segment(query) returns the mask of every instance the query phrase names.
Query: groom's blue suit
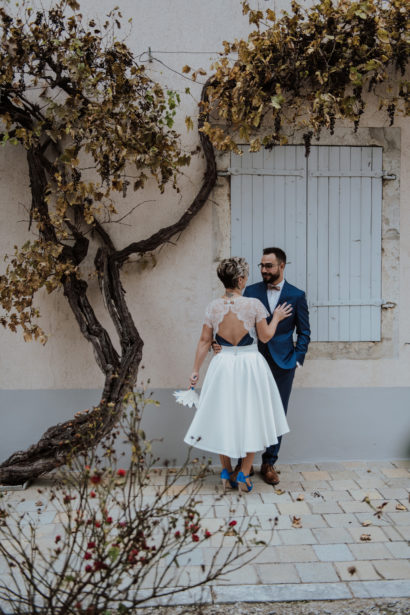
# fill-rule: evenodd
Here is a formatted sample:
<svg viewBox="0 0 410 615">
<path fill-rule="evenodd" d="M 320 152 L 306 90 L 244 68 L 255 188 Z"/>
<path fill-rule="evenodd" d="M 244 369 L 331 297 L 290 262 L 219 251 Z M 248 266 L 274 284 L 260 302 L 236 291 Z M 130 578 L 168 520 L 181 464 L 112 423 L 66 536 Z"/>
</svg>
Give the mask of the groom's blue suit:
<svg viewBox="0 0 410 615">
<path fill-rule="evenodd" d="M 301 290 L 285 281 L 279 297 L 278 304 L 288 303 L 293 307 L 292 314 L 278 324 L 274 337 L 266 343 L 258 342 L 260 351 L 267 361 L 277 384 L 284 408 L 286 414 L 297 362 L 302 366 L 307 351 L 310 338 L 309 316 L 305 293 Z M 272 318 L 267 293 L 267 286 L 263 281 L 246 287 L 244 296 L 256 298 L 260 300 L 268 310 L 270 315 L 267 319 L 268 324 Z M 273 466 L 277 460 L 281 440 L 280 436 L 278 444 L 268 447 L 262 457 L 262 462 Z M 294 329 L 297 336 L 296 345 L 293 340 Z"/>
</svg>

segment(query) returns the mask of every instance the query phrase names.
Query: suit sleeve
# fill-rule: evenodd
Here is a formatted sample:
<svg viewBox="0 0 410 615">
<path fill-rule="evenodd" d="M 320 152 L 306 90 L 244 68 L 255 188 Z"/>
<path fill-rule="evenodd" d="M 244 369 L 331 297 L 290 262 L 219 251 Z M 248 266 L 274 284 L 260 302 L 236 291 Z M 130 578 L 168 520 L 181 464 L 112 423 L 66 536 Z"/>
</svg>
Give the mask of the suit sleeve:
<svg viewBox="0 0 410 615">
<path fill-rule="evenodd" d="M 310 340 L 310 336 L 309 313 L 305 293 L 303 293 L 297 303 L 295 316 L 297 339 L 295 349 L 297 362 L 301 365 L 303 364 Z"/>
</svg>

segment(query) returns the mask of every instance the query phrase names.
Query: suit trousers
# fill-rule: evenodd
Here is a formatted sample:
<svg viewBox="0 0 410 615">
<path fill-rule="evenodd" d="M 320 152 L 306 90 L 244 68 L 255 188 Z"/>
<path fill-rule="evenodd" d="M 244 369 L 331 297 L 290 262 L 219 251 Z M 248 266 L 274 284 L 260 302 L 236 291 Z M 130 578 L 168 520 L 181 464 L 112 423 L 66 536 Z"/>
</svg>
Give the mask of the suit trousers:
<svg viewBox="0 0 410 615">
<path fill-rule="evenodd" d="M 284 409 L 286 415 L 296 368 L 290 369 L 284 369 L 278 366 L 273 359 L 267 347 L 261 352 L 268 363 L 278 388 Z M 278 459 L 278 455 L 281 444 L 282 436 L 279 436 L 278 443 L 267 448 L 262 455 L 262 462 L 270 465 L 274 465 Z"/>
</svg>

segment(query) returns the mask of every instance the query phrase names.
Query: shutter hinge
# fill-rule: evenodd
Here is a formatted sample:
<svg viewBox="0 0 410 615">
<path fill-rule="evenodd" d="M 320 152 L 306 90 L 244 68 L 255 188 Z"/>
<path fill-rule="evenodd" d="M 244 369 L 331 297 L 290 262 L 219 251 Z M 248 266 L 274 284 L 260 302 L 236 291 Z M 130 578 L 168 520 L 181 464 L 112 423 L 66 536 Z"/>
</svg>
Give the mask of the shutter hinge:
<svg viewBox="0 0 410 615">
<path fill-rule="evenodd" d="M 392 309 L 396 307 L 398 305 L 394 302 L 390 301 L 387 301 L 381 304 L 381 306 L 382 309 Z"/>
<path fill-rule="evenodd" d="M 388 173 L 387 171 L 383 171 L 382 178 L 384 180 L 396 180 L 397 178 L 396 174 L 392 173 Z"/>
</svg>

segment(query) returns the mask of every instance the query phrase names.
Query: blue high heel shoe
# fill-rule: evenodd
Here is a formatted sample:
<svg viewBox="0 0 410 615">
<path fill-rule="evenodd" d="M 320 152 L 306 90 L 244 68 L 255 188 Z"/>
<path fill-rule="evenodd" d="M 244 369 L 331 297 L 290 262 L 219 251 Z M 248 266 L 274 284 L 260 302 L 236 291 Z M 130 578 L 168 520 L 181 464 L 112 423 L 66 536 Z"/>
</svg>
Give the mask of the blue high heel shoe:
<svg viewBox="0 0 410 615">
<path fill-rule="evenodd" d="M 227 469 L 223 469 L 220 475 L 220 477 L 222 480 L 224 491 L 225 492 L 229 481 L 230 487 L 234 489 L 238 487 L 238 483 L 230 478 L 231 474 L 233 474 L 233 472 L 229 473 Z"/>
<path fill-rule="evenodd" d="M 250 476 L 245 476 L 242 471 L 240 471 L 237 476 L 237 481 L 238 485 L 239 493 L 246 492 L 250 492 L 253 488 L 253 483 L 251 480 L 249 486 L 246 480 Z"/>
</svg>

